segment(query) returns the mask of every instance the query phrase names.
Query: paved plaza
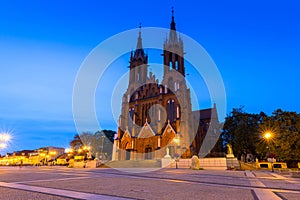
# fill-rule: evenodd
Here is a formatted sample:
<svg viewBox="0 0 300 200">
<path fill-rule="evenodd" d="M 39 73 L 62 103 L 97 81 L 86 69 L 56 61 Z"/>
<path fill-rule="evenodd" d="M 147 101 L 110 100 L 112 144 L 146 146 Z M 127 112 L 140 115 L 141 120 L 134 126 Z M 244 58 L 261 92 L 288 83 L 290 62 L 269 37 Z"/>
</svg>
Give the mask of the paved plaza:
<svg viewBox="0 0 300 200">
<path fill-rule="evenodd" d="M 175 169 L 162 169 L 157 171 L 140 173 L 129 173 L 109 168 L 87 169 L 78 169 L 54 166 L 55 167 L 0 167 L 0 199 L 12 200 L 25 199 L 111 199 L 198 199 L 268 199 L 300 199 L 300 179 L 265 171 L 226 171 Z"/>
</svg>

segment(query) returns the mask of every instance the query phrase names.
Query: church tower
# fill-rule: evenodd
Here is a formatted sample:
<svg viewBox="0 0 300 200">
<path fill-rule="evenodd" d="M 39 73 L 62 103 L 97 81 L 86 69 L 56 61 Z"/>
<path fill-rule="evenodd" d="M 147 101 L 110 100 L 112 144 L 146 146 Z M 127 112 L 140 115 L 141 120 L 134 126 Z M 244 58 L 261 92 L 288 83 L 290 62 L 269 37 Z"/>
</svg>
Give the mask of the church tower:
<svg viewBox="0 0 300 200">
<path fill-rule="evenodd" d="M 175 97 L 177 118 L 175 120 L 169 119 L 177 134 L 181 139 L 181 146 L 185 147 L 186 154 L 190 154 L 189 145 L 190 144 L 194 134 L 193 132 L 192 115 L 192 110 L 190 94 L 190 90 L 187 86 L 185 77 L 184 54 L 184 49 L 183 42 L 176 30 L 176 25 L 174 17 L 174 11 L 172 7 L 172 17 L 171 19 L 169 35 L 166 39 L 163 46 L 164 75 L 163 77 L 162 84 L 165 87 L 169 94 L 172 93 L 174 94 L 173 98 L 168 101 L 167 108 L 168 116 L 170 116 L 169 107 L 172 107 L 172 102 Z"/>
<path fill-rule="evenodd" d="M 141 24 L 139 27 L 139 33 L 137 41 L 136 50 L 133 52 L 131 52 L 130 60 L 130 64 L 129 69 L 130 67 L 130 73 L 129 84 L 131 84 L 135 82 L 138 83 L 145 84 L 146 82 L 148 70 L 148 65 L 147 67 L 148 61 L 148 57 L 145 52 L 142 46 L 141 28 Z"/>
<path fill-rule="evenodd" d="M 164 75 L 166 76 L 170 71 L 175 70 L 180 73 L 181 73 L 182 76 L 185 76 L 184 62 L 183 55 L 184 54 L 183 49 L 183 42 L 179 36 L 177 34 L 176 30 L 176 26 L 174 18 L 174 11 L 172 8 L 172 20 L 170 26 L 169 38 L 166 38 L 163 48 L 164 48 L 164 67 L 165 65 Z"/>
<path fill-rule="evenodd" d="M 134 131 L 134 127 L 137 120 L 135 115 L 136 111 L 135 106 L 130 105 L 131 102 L 135 102 L 138 97 L 137 89 L 146 84 L 147 80 L 148 66 L 148 56 L 145 52 L 143 48 L 142 43 L 141 24 L 139 27 L 139 31 L 137 40 L 136 49 L 134 52 L 131 52 L 130 59 L 129 64 L 130 62 L 129 69 L 130 69 L 129 76 L 129 81 L 127 90 L 123 96 L 122 103 L 122 111 L 119 120 L 119 137 L 122 137 L 124 132 L 127 130 L 135 135 Z"/>
</svg>

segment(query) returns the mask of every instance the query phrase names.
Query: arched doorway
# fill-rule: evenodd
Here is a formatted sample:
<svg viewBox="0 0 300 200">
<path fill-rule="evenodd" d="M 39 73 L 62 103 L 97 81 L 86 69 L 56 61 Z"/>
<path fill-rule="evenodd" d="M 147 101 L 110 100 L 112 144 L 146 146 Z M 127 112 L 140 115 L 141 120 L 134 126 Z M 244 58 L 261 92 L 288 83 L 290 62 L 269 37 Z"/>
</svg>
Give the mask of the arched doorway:
<svg viewBox="0 0 300 200">
<path fill-rule="evenodd" d="M 130 155 L 131 149 L 130 148 L 130 144 L 128 141 L 125 145 L 125 160 L 130 160 Z"/>
<path fill-rule="evenodd" d="M 147 160 L 151 160 L 152 158 L 152 147 L 149 145 L 147 145 L 145 149 L 145 159 Z"/>
<path fill-rule="evenodd" d="M 125 157 L 126 160 L 130 160 L 130 150 L 128 149 L 126 149 L 126 159 Z"/>
</svg>

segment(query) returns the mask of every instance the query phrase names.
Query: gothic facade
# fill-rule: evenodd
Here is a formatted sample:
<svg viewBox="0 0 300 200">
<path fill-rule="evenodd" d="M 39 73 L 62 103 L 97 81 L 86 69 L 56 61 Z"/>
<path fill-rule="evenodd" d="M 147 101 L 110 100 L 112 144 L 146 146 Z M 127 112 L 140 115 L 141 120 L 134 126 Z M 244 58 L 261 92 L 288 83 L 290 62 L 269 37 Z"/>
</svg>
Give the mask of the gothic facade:
<svg viewBox="0 0 300 200">
<path fill-rule="evenodd" d="M 199 154 L 201 145 L 211 123 L 218 123 L 216 111 L 216 107 L 200 111 L 192 111 L 190 90 L 187 86 L 185 77 L 184 54 L 184 44 L 177 32 L 173 12 L 169 35 L 163 45 L 163 79 L 160 83 L 152 72 L 148 73 L 148 56 L 144 50 L 142 44 L 142 40 L 141 27 L 138 36 L 136 50 L 130 54 L 130 71 L 128 88 L 122 99 L 122 108 L 119 120 L 118 134 L 114 141 L 113 156 L 113 160 L 129 160 L 152 159 L 160 159 L 166 155 L 166 147 L 168 147 L 170 155 L 173 157 L 178 155 L 184 158 L 190 157 L 194 154 Z"/>
</svg>

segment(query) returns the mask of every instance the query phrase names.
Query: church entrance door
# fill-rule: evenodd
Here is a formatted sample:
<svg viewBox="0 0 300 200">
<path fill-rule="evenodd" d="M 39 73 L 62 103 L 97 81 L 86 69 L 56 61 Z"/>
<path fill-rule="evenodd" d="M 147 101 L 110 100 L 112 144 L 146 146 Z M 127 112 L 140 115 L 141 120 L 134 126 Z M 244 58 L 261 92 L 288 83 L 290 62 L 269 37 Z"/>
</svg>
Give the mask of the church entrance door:
<svg viewBox="0 0 300 200">
<path fill-rule="evenodd" d="M 130 160 L 130 150 L 126 150 L 126 160 Z"/>
<path fill-rule="evenodd" d="M 151 160 L 152 158 L 152 148 L 150 147 L 146 147 L 145 152 L 145 159 L 147 160 Z"/>
</svg>

